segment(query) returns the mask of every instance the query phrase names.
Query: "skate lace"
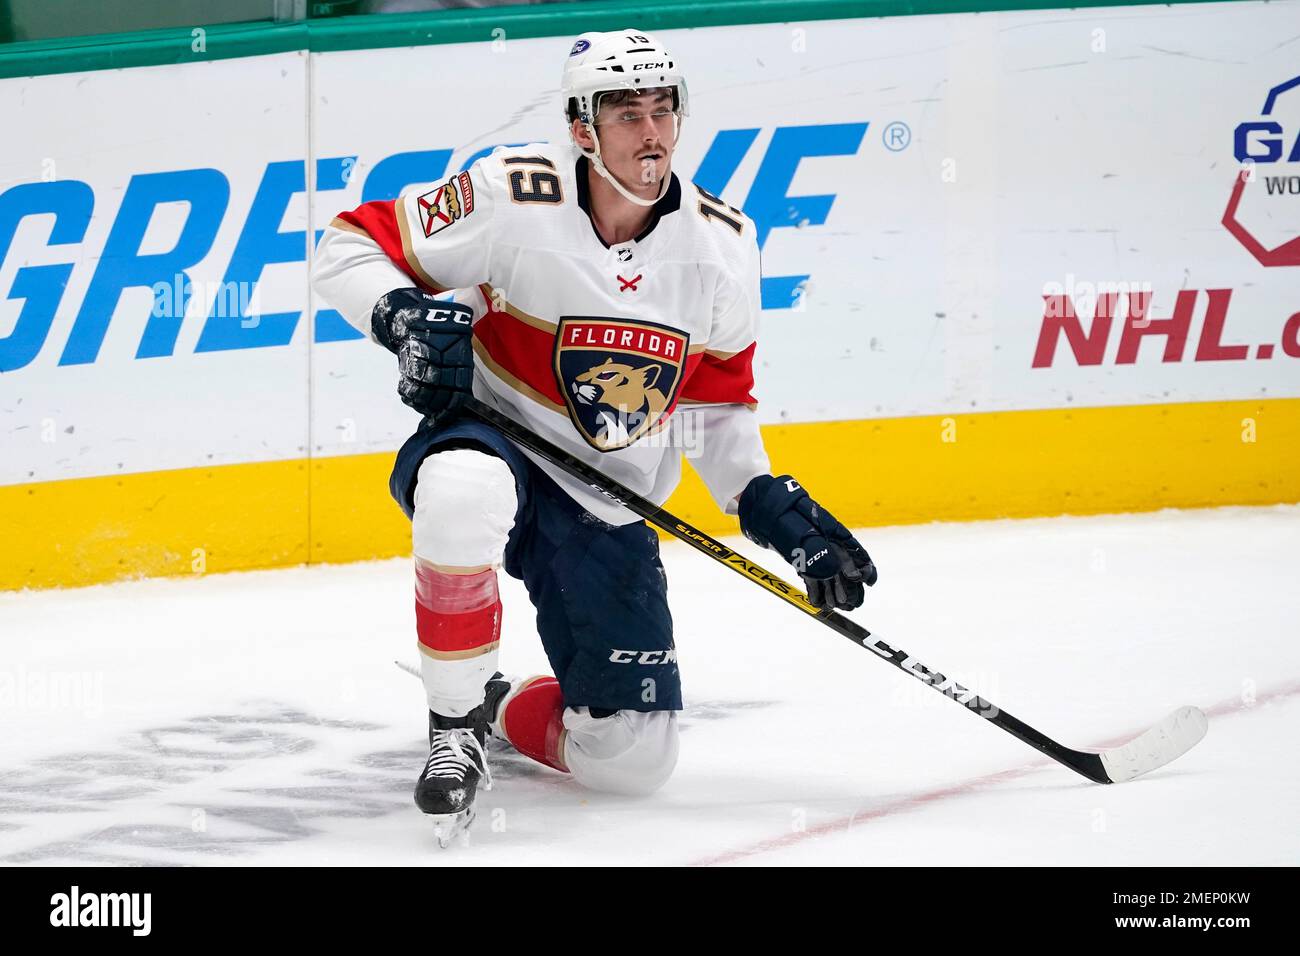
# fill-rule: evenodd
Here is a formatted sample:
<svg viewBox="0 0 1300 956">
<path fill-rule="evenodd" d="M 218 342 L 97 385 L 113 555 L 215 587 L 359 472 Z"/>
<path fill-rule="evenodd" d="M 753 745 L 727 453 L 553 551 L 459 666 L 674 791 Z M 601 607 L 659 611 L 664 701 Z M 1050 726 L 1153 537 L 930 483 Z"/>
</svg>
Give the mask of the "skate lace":
<svg viewBox="0 0 1300 956">
<path fill-rule="evenodd" d="M 485 752 L 473 732 L 463 728 L 454 728 L 435 732 L 424 774 L 424 779 L 440 778 L 457 779 L 462 778 L 472 763 L 482 772 L 484 790 L 491 790 L 492 778 Z"/>
</svg>

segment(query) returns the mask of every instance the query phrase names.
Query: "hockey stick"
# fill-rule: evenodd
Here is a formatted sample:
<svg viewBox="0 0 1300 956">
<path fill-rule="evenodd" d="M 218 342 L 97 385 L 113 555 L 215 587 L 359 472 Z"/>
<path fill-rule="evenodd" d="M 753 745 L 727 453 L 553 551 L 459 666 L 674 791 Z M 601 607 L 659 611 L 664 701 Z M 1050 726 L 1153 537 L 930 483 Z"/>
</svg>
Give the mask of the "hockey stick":
<svg viewBox="0 0 1300 956">
<path fill-rule="evenodd" d="M 466 411 L 630 511 L 772 593 L 854 643 L 873 651 L 877 656 L 957 702 L 1032 747 L 1092 781 L 1102 784 L 1124 782 L 1161 767 L 1183 754 L 1203 738 L 1208 727 L 1206 715 L 1194 706 L 1181 707 L 1132 741 L 1096 754 L 1067 748 L 940 673 L 929 668 L 903 650 L 891 647 L 839 612 L 813 605 L 804 593 L 743 556 L 618 483 L 478 400 L 471 399 Z"/>
</svg>

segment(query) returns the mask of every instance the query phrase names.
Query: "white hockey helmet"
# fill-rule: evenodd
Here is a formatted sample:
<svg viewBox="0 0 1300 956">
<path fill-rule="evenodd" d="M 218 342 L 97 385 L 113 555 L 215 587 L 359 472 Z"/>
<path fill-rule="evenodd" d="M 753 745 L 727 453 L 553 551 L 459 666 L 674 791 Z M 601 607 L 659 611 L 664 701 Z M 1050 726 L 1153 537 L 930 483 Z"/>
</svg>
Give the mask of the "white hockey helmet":
<svg viewBox="0 0 1300 956">
<path fill-rule="evenodd" d="M 639 90 L 663 87 L 673 88 L 675 95 L 674 109 L 683 116 L 688 114 L 688 97 L 685 79 L 671 54 L 651 35 L 632 29 L 616 32 L 588 32 L 577 38 L 564 67 L 561 88 L 566 116 L 569 121 L 577 119 L 587 124 L 593 124 L 598 107 L 599 94 L 619 90 Z"/>
<path fill-rule="evenodd" d="M 680 128 L 680 118 L 688 114 L 688 95 L 685 79 L 672 55 L 652 35 L 633 29 L 614 32 L 588 32 L 577 38 L 566 61 L 561 82 L 561 88 L 565 117 L 572 137 L 572 121 L 577 120 L 585 125 L 595 144 L 594 150 L 585 150 L 598 174 L 608 181 L 625 199 L 642 206 L 651 206 L 658 200 L 647 200 L 631 193 L 607 170 L 601 157 L 599 137 L 594 123 L 601 94 L 623 90 L 636 91 L 668 87 L 674 93 L 674 141 Z M 665 178 L 659 193 L 660 198 L 666 193 L 669 183 Z"/>
</svg>

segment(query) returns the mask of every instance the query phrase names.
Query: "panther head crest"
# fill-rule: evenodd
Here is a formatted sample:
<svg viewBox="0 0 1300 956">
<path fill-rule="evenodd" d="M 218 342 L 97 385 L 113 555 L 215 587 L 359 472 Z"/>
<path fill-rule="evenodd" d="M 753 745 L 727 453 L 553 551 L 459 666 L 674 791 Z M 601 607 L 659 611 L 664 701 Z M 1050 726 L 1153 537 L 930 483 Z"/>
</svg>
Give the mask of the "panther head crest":
<svg viewBox="0 0 1300 956">
<path fill-rule="evenodd" d="M 577 376 L 571 385 L 575 400 L 584 405 L 595 406 L 597 417 L 602 423 L 602 432 L 596 437 L 600 443 L 612 447 L 619 447 L 647 421 L 657 421 L 668 404 L 668 398 L 662 391 L 654 387 L 662 370 L 660 365 L 653 363 L 636 367 L 607 358 L 605 362 Z"/>
</svg>

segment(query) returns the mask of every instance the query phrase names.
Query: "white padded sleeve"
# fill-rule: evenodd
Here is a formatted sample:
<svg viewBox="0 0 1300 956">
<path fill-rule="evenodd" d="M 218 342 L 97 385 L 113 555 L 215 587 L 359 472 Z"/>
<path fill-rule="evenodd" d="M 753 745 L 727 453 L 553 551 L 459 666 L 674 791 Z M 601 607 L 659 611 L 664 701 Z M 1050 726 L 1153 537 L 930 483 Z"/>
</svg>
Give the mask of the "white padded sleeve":
<svg viewBox="0 0 1300 956">
<path fill-rule="evenodd" d="M 576 780 L 590 789 L 628 795 L 644 795 L 659 789 L 670 777 L 677 762 L 679 747 L 676 713 L 671 711 L 642 712 L 619 711 L 610 716 L 598 719 L 591 716 L 586 707 L 565 709 L 563 720 L 567 733 L 564 755 L 566 764 Z"/>
<path fill-rule="evenodd" d="M 452 449 L 432 454 L 420 465 L 415 491 L 412 529 L 414 554 L 418 558 L 440 567 L 469 568 L 501 565 L 518 504 L 514 477 L 508 465 L 498 457 L 472 449 Z"/>
</svg>

